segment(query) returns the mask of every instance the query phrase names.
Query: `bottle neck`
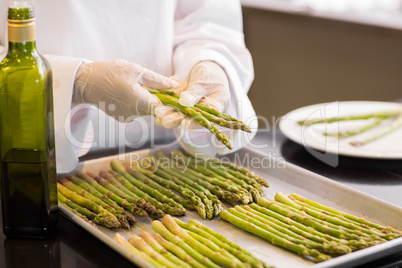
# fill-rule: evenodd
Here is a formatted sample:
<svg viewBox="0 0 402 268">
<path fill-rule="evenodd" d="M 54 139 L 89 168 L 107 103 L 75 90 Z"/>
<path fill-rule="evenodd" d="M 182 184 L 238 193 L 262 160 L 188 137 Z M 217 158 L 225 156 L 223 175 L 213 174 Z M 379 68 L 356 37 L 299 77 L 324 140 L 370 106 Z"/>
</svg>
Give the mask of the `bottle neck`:
<svg viewBox="0 0 402 268">
<path fill-rule="evenodd" d="M 8 50 L 9 53 L 26 52 L 34 52 L 36 49 L 35 41 L 32 41 L 28 42 L 9 42 L 8 45 L 9 45 Z"/>
<path fill-rule="evenodd" d="M 35 28 L 35 19 L 15 20 L 8 19 L 8 30 L 9 52 L 17 50 L 19 51 L 23 50 L 24 51 L 31 51 L 35 50 L 36 29 Z"/>
</svg>

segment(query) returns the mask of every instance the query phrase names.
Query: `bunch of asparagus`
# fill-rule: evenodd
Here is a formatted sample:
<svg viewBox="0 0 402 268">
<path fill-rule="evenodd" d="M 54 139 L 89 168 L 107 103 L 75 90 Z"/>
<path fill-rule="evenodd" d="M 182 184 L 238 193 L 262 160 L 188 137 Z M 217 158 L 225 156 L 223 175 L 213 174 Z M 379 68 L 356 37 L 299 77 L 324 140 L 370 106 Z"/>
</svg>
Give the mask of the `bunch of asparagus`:
<svg viewBox="0 0 402 268">
<path fill-rule="evenodd" d="M 320 119 L 315 119 L 298 121 L 298 125 L 307 126 L 314 124 L 330 123 L 344 121 L 356 120 L 360 120 L 375 119 L 370 123 L 358 128 L 341 132 L 328 133 L 324 133 L 324 135 L 333 137 L 344 138 L 359 134 L 378 126 L 386 119 L 392 119 L 391 123 L 385 126 L 380 130 L 376 133 L 370 136 L 363 140 L 350 142 L 351 145 L 358 147 L 362 146 L 378 139 L 394 131 L 402 126 L 402 109 L 382 111 L 375 113 L 364 114 L 358 115 L 353 115 L 342 117 L 334 117 L 326 119 L 318 120 Z"/>
<path fill-rule="evenodd" d="M 155 233 L 142 232 L 137 236 L 133 236 L 126 240 L 120 235 L 116 235 L 115 240 L 136 255 L 149 262 L 156 267 L 166 267 L 170 268 L 181 267 L 247 267 L 270 267 L 256 258 L 250 253 L 225 237 L 215 232 L 208 227 L 194 220 L 185 223 L 166 214 L 161 221 L 153 221 L 152 226 Z"/>
<path fill-rule="evenodd" d="M 164 104 L 172 107 L 177 111 L 189 116 L 198 122 L 202 126 L 207 129 L 221 142 L 229 149 L 233 149 L 232 143 L 226 135 L 220 131 L 216 125 L 232 129 L 236 129 L 244 131 L 251 133 L 251 129 L 243 122 L 227 114 L 222 113 L 212 108 L 207 107 L 196 103 L 193 107 L 186 107 L 179 104 L 179 100 L 180 96 L 169 90 L 159 90 L 147 88 L 149 92 L 155 95 Z"/>
<path fill-rule="evenodd" d="M 343 212 L 331 207 L 325 206 L 315 201 L 308 199 L 296 194 L 288 196 L 282 193 L 277 193 L 274 200 L 270 200 L 260 197 L 257 204 L 238 206 L 221 212 L 221 218 L 244 230 L 254 234 L 274 244 L 292 251 L 300 255 L 311 257 L 314 261 L 319 262 L 360 249 L 375 245 L 402 236 L 402 232 L 388 226 L 383 226 L 368 221 L 362 218 Z"/>
<path fill-rule="evenodd" d="M 248 170 L 230 163 L 224 162 L 217 159 L 197 159 L 193 157 L 189 157 L 178 151 L 172 151 L 168 157 L 160 153 L 143 159 L 136 165 L 134 164 L 131 168 L 127 168 L 128 172 L 137 178 L 145 177 L 142 180 L 146 182 L 155 189 L 168 189 L 177 193 L 187 199 L 192 208 L 187 206 L 186 208 L 195 209 L 203 219 L 211 219 L 218 215 L 223 208 L 221 201 L 232 203 L 240 202 L 246 204 L 257 200 L 262 194 L 262 187 L 268 187 L 269 186 L 267 181 Z"/>
</svg>

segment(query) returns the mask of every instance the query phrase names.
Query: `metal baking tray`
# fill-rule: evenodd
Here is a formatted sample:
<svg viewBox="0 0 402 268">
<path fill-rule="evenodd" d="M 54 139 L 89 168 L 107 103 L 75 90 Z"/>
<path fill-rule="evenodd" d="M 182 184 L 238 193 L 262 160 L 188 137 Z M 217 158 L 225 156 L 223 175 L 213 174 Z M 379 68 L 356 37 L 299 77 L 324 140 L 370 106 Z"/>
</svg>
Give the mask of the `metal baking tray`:
<svg viewBox="0 0 402 268">
<path fill-rule="evenodd" d="M 270 187 L 264 189 L 264 196 L 273 199 L 276 192 L 283 192 L 288 194 L 295 193 L 314 199 L 322 203 L 365 218 L 371 221 L 390 226 L 402 231 L 402 208 L 376 198 L 333 181 L 280 159 L 264 155 L 251 149 L 245 148 L 225 157 L 236 163 L 253 163 L 254 168 L 249 168 L 269 181 Z M 265 262 L 278 268 L 283 267 L 350 267 L 365 263 L 397 252 L 402 250 L 402 238 L 396 239 L 323 262 L 317 264 L 279 247 L 272 245 L 263 239 L 241 230 L 217 217 L 212 220 L 202 220 L 196 212 L 189 211 L 181 219 L 186 222 L 191 218 L 196 219 L 232 240 L 249 251 Z M 126 238 L 142 231 L 153 232 L 151 226 L 151 218 L 137 218 L 138 222 L 130 231 L 124 230 L 112 230 L 102 227 L 94 227 L 60 205 L 61 212 L 69 219 L 82 227 L 121 255 L 140 267 L 153 267 L 112 240 L 117 232 Z M 75 171 L 79 170 L 96 172 L 110 168 L 109 164 L 111 159 L 119 159 L 125 161 L 133 161 L 141 157 L 158 152 L 168 153 L 173 150 L 178 150 L 179 146 L 171 146 L 144 150 L 87 161 L 79 163 Z M 226 203 L 226 208 L 230 207 Z"/>
</svg>

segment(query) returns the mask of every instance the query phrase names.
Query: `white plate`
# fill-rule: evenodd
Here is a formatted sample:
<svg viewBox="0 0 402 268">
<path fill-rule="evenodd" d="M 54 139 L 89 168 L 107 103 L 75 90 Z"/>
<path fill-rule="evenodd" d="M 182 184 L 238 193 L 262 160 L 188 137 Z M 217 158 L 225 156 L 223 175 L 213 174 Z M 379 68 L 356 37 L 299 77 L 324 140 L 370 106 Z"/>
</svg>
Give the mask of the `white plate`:
<svg viewBox="0 0 402 268">
<path fill-rule="evenodd" d="M 291 111 L 282 117 L 279 126 L 284 135 L 295 142 L 300 144 L 310 151 L 313 149 L 322 152 L 321 155 L 329 154 L 341 155 L 365 158 L 384 159 L 402 159 L 402 127 L 381 138 L 363 146 L 357 147 L 350 145 L 350 141 L 363 140 L 377 132 L 381 126 L 389 123 L 389 121 L 384 121 L 381 125 L 360 134 L 345 138 L 329 137 L 322 134 L 325 132 L 337 132 L 355 128 L 369 123 L 371 121 L 365 120 L 360 120 L 339 122 L 328 124 L 316 124 L 308 126 L 301 126 L 297 122 L 301 120 L 314 119 L 321 119 L 340 116 L 352 115 L 369 113 L 400 108 L 402 104 L 389 102 L 361 101 L 344 101 L 340 102 L 336 102 L 316 104 L 304 107 Z"/>
</svg>

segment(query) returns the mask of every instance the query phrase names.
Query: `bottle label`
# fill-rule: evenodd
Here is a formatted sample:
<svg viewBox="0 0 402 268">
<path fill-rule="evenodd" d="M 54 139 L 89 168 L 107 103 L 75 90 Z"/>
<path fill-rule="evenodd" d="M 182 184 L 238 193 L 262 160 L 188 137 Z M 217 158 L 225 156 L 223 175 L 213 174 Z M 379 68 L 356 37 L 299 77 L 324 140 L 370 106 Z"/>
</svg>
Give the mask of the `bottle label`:
<svg viewBox="0 0 402 268">
<path fill-rule="evenodd" d="M 22 42 L 28 42 L 35 41 L 36 39 L 35 19 L 23 20 L 10 20 L 9 18 L 8 23 L 8 41 L 11 42 L 17 43 Z"/>
</svg>

